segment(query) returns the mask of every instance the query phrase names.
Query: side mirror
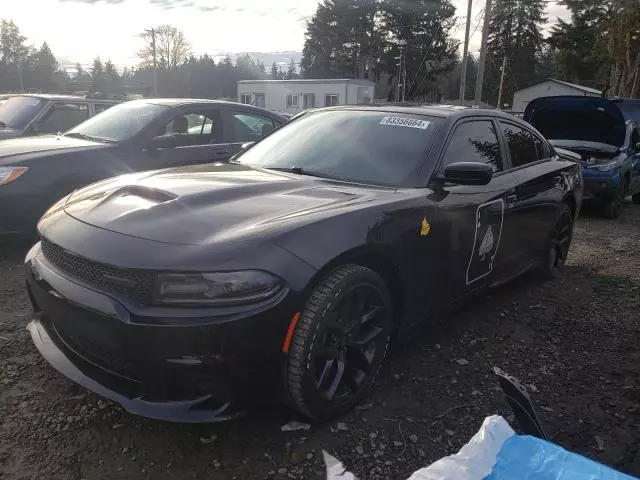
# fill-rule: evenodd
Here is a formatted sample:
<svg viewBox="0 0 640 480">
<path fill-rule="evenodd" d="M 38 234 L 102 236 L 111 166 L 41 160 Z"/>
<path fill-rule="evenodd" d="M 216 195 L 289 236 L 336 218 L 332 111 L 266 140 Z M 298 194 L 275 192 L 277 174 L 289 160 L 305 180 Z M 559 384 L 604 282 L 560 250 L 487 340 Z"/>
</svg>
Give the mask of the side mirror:
<svg viewBox="0 0 640 480">
<path fill-rule="evenodd" d="M 458 162 L 448 165 L 445 169 L 443 178 L 445 182 L 461 185 L 487 185 L 491 180 L 493 174 L 493 170 L 491 166 L 487 164 L 475 162 Z"/>
<path fill-rule="evenodd" d="M 150 147 L 156 149 L 172 149 L 177 147 L 178 145 L 177 137 L 174 135 L 160 135 L 162 136 L 157 136 L 151 139 Z"/>
</svg>

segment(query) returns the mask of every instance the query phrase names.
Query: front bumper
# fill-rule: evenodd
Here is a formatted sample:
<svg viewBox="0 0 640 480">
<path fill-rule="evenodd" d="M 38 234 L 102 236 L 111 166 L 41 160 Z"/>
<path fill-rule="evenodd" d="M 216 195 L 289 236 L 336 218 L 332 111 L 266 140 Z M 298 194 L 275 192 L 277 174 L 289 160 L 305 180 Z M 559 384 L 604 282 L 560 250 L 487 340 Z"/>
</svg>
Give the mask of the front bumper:
<svg viewBox="0 0 640 480">
<path fill-rule="evenodd" d="M 37 315 L 28 327 L 35 345 L 46 360 L 61 373 L 82 386 L 118 403 L 131 413 L 156 419 L 184 422 L 212 422 L 235 418 L 258 399 L 262 401 L 266 392 L 281 391 L 281 344 L 293 311 L 291 295 L 287 293 L 245 314 L 221 317 L 200 316 L 197 308 L 190 319 L 171 317 L 172 309 L 152 309 L 153 318 L 132 313 L 117 299 L 78 284 L 65 277 L 46 261 L 38 245 L 29 252 L 26 261 L 27 290 Z"/>
<path fill-rule="evenodd" d="M 620 170 L 616 169 L 610 172 L 602 172 L 583 169 L 584 187 L 584 201 L 590 202 L 593 201 L 607 201 L 615 198 L 618 190 L 621 179 Z"/>
</svg>

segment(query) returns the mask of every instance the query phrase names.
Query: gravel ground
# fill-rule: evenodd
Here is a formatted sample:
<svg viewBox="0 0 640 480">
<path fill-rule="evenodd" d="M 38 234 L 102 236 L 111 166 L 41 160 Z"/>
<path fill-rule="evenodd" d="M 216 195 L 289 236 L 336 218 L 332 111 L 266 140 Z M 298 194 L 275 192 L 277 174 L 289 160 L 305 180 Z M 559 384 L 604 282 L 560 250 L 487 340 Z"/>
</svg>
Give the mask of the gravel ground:
<svg viewBox="0 0 640 480">
<path fill-rule="evenodd" d="M 238 421 L 211 425 L 178 425 L 137 418 L 66 380 L 38 356 L 24 328 L 31 314 L 23 289 L 21 261 L 25 248 L 5 247 L 0 251 L 0 475 L 5 480 L 34 478 L 61 479 L 155 478 L 160 479 L 250 479 L 323 478 L 322 448 L 330 451 L 362 479 L 403 479 L 416 469 L 457 450 L 475 433 L 485 416 L 495 413 L 510 414 L 490 369 L 497 366 L 517 377 L 529 388 L 548 434 L 559 444 L 631 474 L 640 475 L 640 357 L 638 346 L 640 323 L 640 207 L 627 204 L 619 221 L 610 221 L 586 214 L 578 223 L 568 265 L 559 278 L 546 284 L 526 277 L 491 293 L 439 322 L 411 344 L 399 346 L 392 353 L 371 396 L 358 409 L 338 422 L 311 426 L 310 431 L 280 432 L 281 425 L 294 418 L 290 412 L 272 408 Z"/>
</svg>

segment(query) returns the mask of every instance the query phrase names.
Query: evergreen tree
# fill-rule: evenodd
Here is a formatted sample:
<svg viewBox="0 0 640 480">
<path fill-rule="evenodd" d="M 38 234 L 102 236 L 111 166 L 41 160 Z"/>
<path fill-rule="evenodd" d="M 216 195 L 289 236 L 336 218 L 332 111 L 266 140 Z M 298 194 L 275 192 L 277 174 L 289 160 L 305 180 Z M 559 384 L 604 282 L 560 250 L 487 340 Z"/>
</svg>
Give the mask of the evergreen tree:
<svg viewBox="0 0 640 480">
<path fill-rule="evenodd" d="M 269 77 L 270 79 L 275 80 L 279 79 L 279 70 L 277 65 L 275 61 L 274 61 L 271 66 Z"/>
<path fill-rule="evenodd" d="M 291 62 L 288 67 L 287 71 L 285 75 L 285 79 L 289 80 L 299 78 L 297 71 L 296 65 L 293 59 L 291 59 Z"/>
<path fill-rule="evenodd" d="M 94 92 L 105 92 L 106 88 L 106 80 L 103 65 L 99 57 L 94 59 L 92 68 L 91 73 L 92 80 L 91 89 Z"/>
<path fill-rule="evenodd" d="M 389 73 L 398 75 L 395 57 L 399 56 L 400 50 L 398 43 L 404 43 L 403 49 L 407 73 L 406 98 L 415 97 L 437 102 L 444 93 L 438 79 L 455 68 L 457 43 L 450 40 L 449 33 L 454 23 L 455 8 L 449 0 L 415 0 L 411 2 L 398 2 L 394 0 L 382 0 L 380 14 L 382 21 L 380 32 L 384 40 L 382 60 L 385 68 Z"/>
<path fill-rule="evenodd" d="M 489 26 L 488 49 L 485 84 L 486 99 L 495 104 L 497 100 L 503 59 L 507 59 L 503 97 L 503 102 L 510 104 L 516 90 L 530 85 L 535 82 L 535 76 L 542 45 L 542 39 L 541 28 L 546 19 L 544 15 L 545 0 L 498 0 L 493 7 Z"/>
<path fill-rule="evenodd" d="M 122 81 L 120 76 L 112 62 L 109 59 L 104 65 L 105 89 L 105 93 L 113 95 L 114 94 L 123 94 Z"/>
<path fill-rule="evenodd" d="M 379 0 L 323 0 L 318 6 L 316 12 L 308 23 L 301 65 L 306 77 L 311 78 L 349 77 L 354 78 L 364 78 L 373 64 L 373 58 L 377 56 L 376 47 L 376 36 L 377 28 L 374 21 Z"/>
</svg>

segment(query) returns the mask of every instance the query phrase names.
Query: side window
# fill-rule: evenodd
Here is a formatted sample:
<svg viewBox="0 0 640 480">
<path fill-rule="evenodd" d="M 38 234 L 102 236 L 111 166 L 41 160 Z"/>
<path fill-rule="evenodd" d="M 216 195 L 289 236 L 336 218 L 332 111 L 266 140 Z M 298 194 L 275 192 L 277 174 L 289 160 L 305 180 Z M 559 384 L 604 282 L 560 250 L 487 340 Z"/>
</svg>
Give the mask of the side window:
<svg viewBox="0 0 640 480">
<path fill-rule="evenodd" d="M 536 148 L 537 156 L 539 160 L 546 159 L 550 158 L 552 156 L 552 152 L 547 143 L 540 138 L 536 135 L 533 135 L 534 141 Z"/>
<path fill-rule="evenodd" d="M 258 140 L 267 135 L 280 126 L 280 125 L 269 118 L 250 113 L 228 112 L 228 118 L 225 124 L 224 141 L 232 143 L 253 142 Z"/>
<path fill-rule="evenodd" d="M 87 104 L 59 103 L 55 103 L 51 108 L 38 123 L 38 132 L 45 134 L 49 133 L 54 134 L 60 132 L 65 132 L 70 129 L 81 123 L 88 118 L 88 108 Z"/>
<path fill-rule="evenodd" d="M 538 153 L 533 136 L 530 132 L 511 124 L 500 122 L 501 127 L 506 138 L 512 162 L 512 167 L 518 167 L 538 161 Z"/>
<path fill-rule="evenodd" d="M 451 163 L 460 162 L 472 162 L 485 163 L 491 165 L 494 172 L 501 171 L 503 167 L 501 158 L 500 149 L 497 136 L 492 122 L 487 120 L 466 122 L 456 127 L 445 152 L 442 165 L 442 169 Z"/>
<path fill-rule="evenodd" d="M 113 104 L 101 103 L 95 103 L 94 106 L 94 110 L 96 115 L 104 111 L 113 106 Z"/>
<path fill-rule="evenodd" d="M 160 131 L 158 135 L 175 135 L 178 140 L 178 146 L 187 146 L 204 145 L 217 143 L 218 134 L 220 130 L 218 116 L 215 112 L 193 112 L 179 115 L 168 122 Z"/>
</svg>

